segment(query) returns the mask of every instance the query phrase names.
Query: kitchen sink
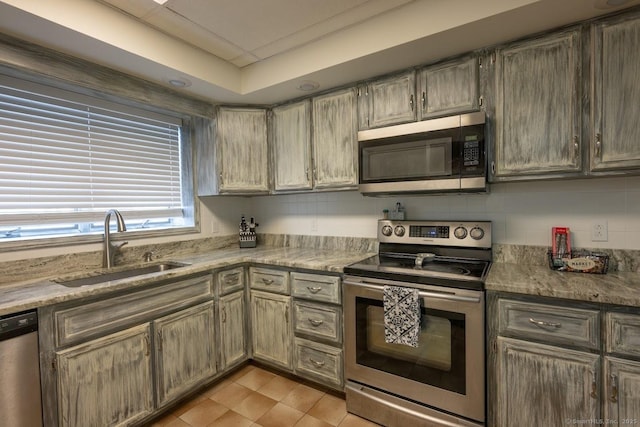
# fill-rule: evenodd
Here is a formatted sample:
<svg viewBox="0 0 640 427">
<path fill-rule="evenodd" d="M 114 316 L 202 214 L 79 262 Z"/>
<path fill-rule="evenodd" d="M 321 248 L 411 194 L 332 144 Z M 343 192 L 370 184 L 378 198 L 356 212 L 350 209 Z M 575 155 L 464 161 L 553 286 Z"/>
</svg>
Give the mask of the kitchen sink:
<svg viewBox="0 0 640 427">
<path fill-rule="evenodd" d="M 93 285 L 121 279 L 130 278 L 148 274 L 167 271 L 182 267 L 189 266 L 190 264 L 175 262 L 166 262 L 162 263 L 131 268 L 115 271 L 96 272 L 88 276 L 77 278 L 64 278 L 54 279 L 53 281 L 61 285 L 68 287 L 79 287 L 89 285 Z"/>
</svg>

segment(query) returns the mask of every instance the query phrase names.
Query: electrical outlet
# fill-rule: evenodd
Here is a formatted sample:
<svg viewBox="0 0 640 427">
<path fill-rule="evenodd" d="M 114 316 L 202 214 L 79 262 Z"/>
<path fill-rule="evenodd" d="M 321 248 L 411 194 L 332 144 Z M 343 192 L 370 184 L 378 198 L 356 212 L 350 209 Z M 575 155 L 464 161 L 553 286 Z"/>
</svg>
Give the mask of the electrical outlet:
<svg viewBox="0 0 640 427">
<path fill-rule="evenodd" d="M 608 232 L 607 221 L 603 220 L 592 223 L 592 236 L 591 241 L 608 241 Z"/>
</svg>

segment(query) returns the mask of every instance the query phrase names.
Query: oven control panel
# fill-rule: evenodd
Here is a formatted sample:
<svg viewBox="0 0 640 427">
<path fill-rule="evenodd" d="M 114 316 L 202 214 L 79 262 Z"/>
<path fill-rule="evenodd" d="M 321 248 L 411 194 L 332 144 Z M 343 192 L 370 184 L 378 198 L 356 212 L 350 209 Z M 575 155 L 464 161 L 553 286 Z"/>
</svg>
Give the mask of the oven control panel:
<svg viewBox="0 0 640 427">
<path fill-rule="evenodd" d="M 423 244 L 433 244 L 437 245 L 482 248 L 491 248 L 491 221 L 408 221 L 378 220 L 378 240 L 382 243 Z"/>
</svg>

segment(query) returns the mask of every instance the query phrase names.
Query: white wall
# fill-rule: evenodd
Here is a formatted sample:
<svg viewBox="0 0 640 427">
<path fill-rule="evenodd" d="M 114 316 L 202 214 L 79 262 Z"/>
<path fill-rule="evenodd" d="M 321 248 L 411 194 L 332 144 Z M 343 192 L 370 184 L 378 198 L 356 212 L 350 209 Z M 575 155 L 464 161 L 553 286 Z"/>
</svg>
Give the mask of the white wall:
<svg viewBox="0 0 640 427">
<path fill-rule="evenodd" d="M 427 219 L 492 220 L 494 243 L 550 246 L 551 226 L 567 226 L 571 228 L 574 247 L 633 249 L 640 249 L 640 177 L 610 178 L 493 184 L 488 194 L 415 196 L 369 198 L 354 192 L 339 192 L 256 197 L 251 199 L 250 216 L 256 216 L 262 233 L 370 237 L 376 237 L 376 222 L 385 208 L 390 209 L 399 201 L 406 206 L 408 219 Z M 591 226 L 598 221 L 606 221 L 608 228 L 608 242 L 591 242 Z"/>
</svg>

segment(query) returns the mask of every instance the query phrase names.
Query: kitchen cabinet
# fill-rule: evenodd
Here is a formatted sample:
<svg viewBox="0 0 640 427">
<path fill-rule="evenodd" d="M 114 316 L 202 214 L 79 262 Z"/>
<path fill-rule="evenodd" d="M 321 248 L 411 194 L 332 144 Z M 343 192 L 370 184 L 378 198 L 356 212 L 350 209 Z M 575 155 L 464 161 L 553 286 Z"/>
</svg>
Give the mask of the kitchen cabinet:
<svg viewBox="0 0 640 427">
<path fill-rule="evenodd" d="M 217 159 L 216 169 L 219 175 L 219 194 L 263 194 L 269 192 L 268 161 L 267 114 L 266 109 L 256 108 L 242 108 L 220 107 L 217 114 L 217 124 L 214 136 L 217 153 L 216 154 Z"/>
<path fill-rule="evenodd" d="M 479 103 L 480 97 L 479 93 L 478 60 L 477 55 L 471 55 L 442 63 L 429 66 L 424 68 L 418 72 L 418 90 L 419 96 L 417 101 L 419 114 L 418 115 L 419 120 L 423 120 L 436 117 L 473 111 L 478 111 L 480 107 Z"/>
<path fill-rule="evenodd" d="M 582 71 L 581 35 L 579 29 L 573 29 L 499 48 L 495 51 L 495 138 L 492 151 L 491 180 L 496 181 L 552 177 L 572 175 L 579 176 L 582 169 L 581 127 Z"/>
<path fill-rule="evenodd" d="M 416 78 L 415 71 L 411 70 L 402 73 L 370 82 L 358 87 L 359 130 L 361 130 L 415 121 L 417 108 L 416 95 Z"/>
<path fill-rule="evenodd" d="M 487 309 L 489 354 L 488 367 L 489 401 L 495 403 L 488 407 L 489 425 L 511 426 L 530 425 L 562 425 L 568 420 L 610 420 L 609 424 L 621 425 L 637 423 L 640 418 L 640 366 L 638 345 L 640 341 L 640 315 L 635 308 L 595 305 L 578 302 L 569 303 L 548 298 L 543 299 L 535 297 L 489 293 Z"/>
<path fill-rule="evenodd" d="M 222 371 L 234 366 L 248 359 L 246 335 L 246 314 L 245 291 L 239 291 L 220 297 L 219 302 L 219 317 L 218 321 L 221 340 L 221 355 L 220 362 Z"/>
<path fill-rule="evenodd" d="M 56 353 L 56 365 L 58 369 L 58 391 L 59 395 L 58 416 L 58 426 L 82 426 L 126 425 L 136 422 L 151 414 L 154 408 L 152 383 L 151 332 L 149 323 L 128 329 Z"/>
<path fill-rule="evenodd" d="M 66 302 L 39 309 L 41 371 L 44 423 L 48 426 L 124 425 L 136 423 L 153 415 L 154 411 L 176 400 L 214 377 L 216 370 L 212 275 L 186 276 L 178 280 L 165 280 L 131 291 L 121 290 L 110 295 Z"/>
<path fill-rule="evenodd" d="M 620 171 L 630 169 L 640 169 L 640 127 L 636 124 L 640 113 L 640 86 L 638 82 L 638 70 L 640 70 L 640 53 L 637 48 L 640 41 L 640 14 L 634 13 L 597 22 L 592 27 L 594 49 L 593 68 L 593 133 L 590 140 L 590 168 L 592 172 Z"/>
<path fill-rule="evenodd" d="M 273 152 L 272 159 L 274 165 L 273 169 L 274 191 L 311 190 L 313 186 L 312 177 L 311 114 L 311 100 L 308 99 L 300 102 L 280 106 L 273 108 L 271 126 Z"/>
<path fill-rule="evenodd" d="M 275 294 L 263 291 L 251 290 L 251 315 L 253 356 L 255 360 L 265 362 L 288 370 L 292 369 L 292 336 L 290 319 L 291 315 L 291 300 L 290 296 Z"/>
<path fill-rule="evenodd" d="M 356 91 L 352 88 L 348 88 L 312 98 L 312 114 L 314 174 L 315 189 L 345 189 L 356 188 L 358 183 L 357 166 L 357 124 Z"/>
<path fill-rule="evenodd" d="M 213 301 L 209 301 L 202 304 L 158 319 L 153 322 L 153 329 L 155 333 L 155 340 L 154 344 L 155 352 L 158 407 L 162 407 L 176 400 L 199 384 L 203 383 L 216 373 L 215 343 Z"/>
</svg>

